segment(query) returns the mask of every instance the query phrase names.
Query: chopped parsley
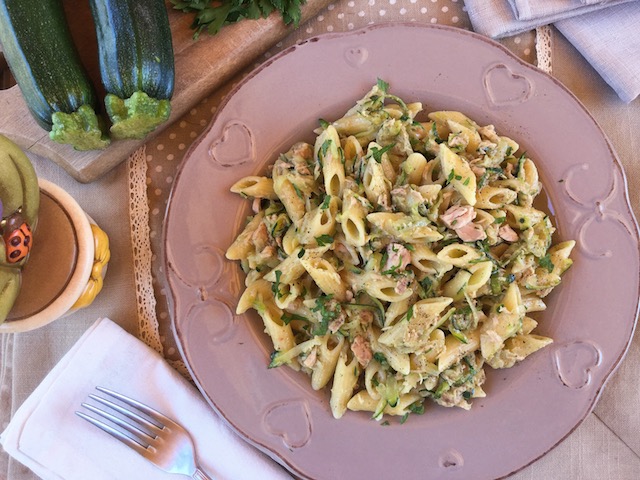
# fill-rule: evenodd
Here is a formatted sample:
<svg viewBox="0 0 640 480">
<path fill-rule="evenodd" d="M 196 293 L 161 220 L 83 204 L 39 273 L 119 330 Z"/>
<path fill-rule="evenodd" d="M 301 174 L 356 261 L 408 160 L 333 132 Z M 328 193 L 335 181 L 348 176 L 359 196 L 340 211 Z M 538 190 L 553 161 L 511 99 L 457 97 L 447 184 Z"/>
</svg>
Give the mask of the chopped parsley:
<svg viewBox="0 0 640 480">
<path fill-rule="evenodd" d="M 325 195 L 323 202 L 320 206 L 320 210 L 324 210 L 328 208 L 331 200 L 331 195 Z"/>
<path fill-rule="evenodd" d="M 316 336 L 321 336 L 327 334 L 329 323 L 337 318 L 340 312 L 340 304 L 332 300 L 332 295 L 322 295 L 316 299 L 315 306 L 311 309 L 314 313 L 318 313 L 320 316 L 320 324 L 317 325 L 312 334 Z"/>
<path fill-rule="evenodd" d="M 439 144 L 444 142 L 444 140 L 440 138 L 439 134 L 437 130 L 437 127 L 435 122 L 433 122 L 431 128 L 431 134 L 434 138 L 434 141 Z"/>
<path fill-rule="evenodd" d="M 463 177 L 455 172 L 455 169 L 452 169 L 449 173 L 447 179 L 447 180 L 450 184 L 454 179 L 458 181 L 462 180 Z M 470 179 L 468 177 L 467 180 L 467 185 Z"/>
<path fill-rule="evenodd" d="M 422 287 L 421 298 L 428 298 L 436 296 L 435 287 L 434 281 L 429 277 L 427 276 L 420 280 L 418 284 Z"/>
<path fill-rule="evenodd" d="M 489 175 L 487 171 L 485 170 L 482 175 L 477 184 L 477 188 L 480 189 L 486 185 L 488 178 Z"/>
<path fill-rule="evenodd" d="M 386 94 L 388 92 L 389 88 L 389 83 L 379 78 L 377 80 L 377 85 L 380 90 L 384 93 Z"/>
<path fill-rule="evenodd" d="M 555 267 L 555 266 L 551 260 L 549 255 L 548 252 L 545 256 L 541 257 L 538 261 L 539 266 L 545 269 L 550 273 L 552 273 Z"/>
<path fill-rule="evenodd" d="M 379 363 L 384 366 L 384 365 L 388 364 L 387 360 L 384 354 L 380 352 L 375 352 L 373 355 L 373 359 Z"/>
<path fill-rule="evenodd" d="M 381 163 L 382 159 L 382 155 L 389 151 L 390 150 L 395 146 L 395 142 L 391 144 L 389 144 L 381 148 L 371 147 L 370 150 L 372 152 L 372 156 L 377 163 Z"/>
<path fill-rule="evenodd" d="M 326 154 L 330 147 L 332 143 L 332 140 L 330 139 L 326 139 L 321 146 L 321 150 L 320 148 L 322 158 L 325 158 Z"/>
<path fill-rule="evenodd" d="M 410 306 L 406 314 L 406 320 L 409 321 L 412 319 L 413 315 L 413 305 Z"/>
<path fill-rule="evenodd" d="M 320 247 L 333 243 L 334 239 L 332 236 L 325 234 L 322 235 L 318 237 L 314 237 L 317 243 Z"/>
<path fill-rule="evenodd" d="M 453 168 L 449 173 L 447 180 L 449 183 L 454 179 L 455 175 L 455 171 Z"/>
<path fill-rule="evenodd" d="M 309 320 L 305 317 L 304 316 L 288 312 L 283 312 L 281 318 L 284 324 L 287 325 L 293 320 L 297 320 L 309 322 Z"/>
<path fill-rule="evenodd" d="M 418 400 L 407 407 L 409 411 L 402 416 L 400 420 L 400 424 L 404 424 L 407 421 L 410 414 L 420 415 L 424 414 L 425 408 L 424 410 L 424 405 L 423 400 Z"/>
<path fill-rule="evenodd" d="M 283 293 L 280 290 L 280 280 L 282 275 L 282 271 L 278 270 L 275 270 L 275 275 L 276 279 L 271 288 L 274 295 L 275 297 L 279 299 L 283 297 Z"/>
<path fill-rule="evenodd" d="M 517 178 L 519 175 L 522 169 L 522 167 L 526 159 L 526 153 L 523 153 L 518 159 L 518 161 L 514 173 L 513 171 L 513 176 Z"/>
</svg>

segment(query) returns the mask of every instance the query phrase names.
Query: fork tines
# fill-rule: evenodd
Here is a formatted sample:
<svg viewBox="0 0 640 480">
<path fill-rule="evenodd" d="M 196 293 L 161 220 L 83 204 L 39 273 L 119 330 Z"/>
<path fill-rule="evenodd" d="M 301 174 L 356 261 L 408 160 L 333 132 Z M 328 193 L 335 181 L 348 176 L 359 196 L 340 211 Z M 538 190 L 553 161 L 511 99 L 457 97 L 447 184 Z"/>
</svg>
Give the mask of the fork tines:
<svg viewBox="0 0 640 480">
<path fill-rule="evenodd" d="M 96 426 L 136 450 L 146 450 L 150 445 L 149 441 L 157 438 L 159 432 L 163 430 L 168 421 L 165 416 L 153 409 L 133 399 L 109 389 L 97 385 L 96 389 L 130 407 L 137 409 L 141 414 L 112 401 L 93 394 L 89 394 L 90 399 L 133 421 L 127 421 L 111 412 L 86 402 L 81 404 L 85 408 L 102 419 L 98 419 L 79 411 L 75 412 L 78 416 Z M 114 425 L 120 427 L 120 429 L 115 428 Z"/>
</svg>

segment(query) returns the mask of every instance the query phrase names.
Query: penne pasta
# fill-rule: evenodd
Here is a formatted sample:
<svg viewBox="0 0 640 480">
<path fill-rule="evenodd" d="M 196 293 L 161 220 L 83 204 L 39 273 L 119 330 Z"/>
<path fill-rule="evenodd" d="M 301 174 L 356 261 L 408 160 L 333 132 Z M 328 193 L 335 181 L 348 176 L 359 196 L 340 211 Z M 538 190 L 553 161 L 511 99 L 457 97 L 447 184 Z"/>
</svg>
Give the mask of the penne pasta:
<svg viewBox="0 0 640 480">
<path fill-rule="evenodd" d="M 338 419 L 342 417 L 347 410 L 347 404 L 352 397 L 360 374 L 360 366 L 355 356 L 349 354 L 350 350 L 345 344 L 339 355 L 336 365 L 331 389 L 330 406 L 334 418 Z"/>
<path fill-rule="evenodd" d="M 235 312 L 257 311 L 274 348 L 269 367 L 289 366 L 309 376 L 312 390 L 330 389 L 329 405 L 332 416 L 338 420 L 349 410 L 369 413 L 373 419 L 422 412 L 425 398 L 445 407 L 471 408 L 473 398 L 484 397 L 485 368 L 509 368 L 553 342 L 537 333 L 535 313 L 546 309 L 544 298 L 551 293 L 571 265 L 572 239 L 552 245 L 555 231 L 550 216 L 532 206 L 541 189 L 538 168 L 513 139 L 499 134 L 493 125 L 480 125 L 462 112 L 444 110 L 428 113 L 428 121 L 415 121 L 423 104 L 407 103 L 389 93 L 387 83 L 380 81 L 338 120 L 320 123 L 313 143 L 298 142 L 278 157 L 266 176 L 243 176 L 230 190 L 253 200 L 254 214 L 227 249 L 226 258 L 238 260 L 247 278 Z"/>
<path fill-rule="evenodd" d="M 258 198 L 265 198 L 273 200 L 277 200 L 278 198 L 273 187 L 273 181 L 271 178 L 255 176 L 247 176 L 235 183 L 230 189 L 230 191 L 247 197 Z"/>
</svg>

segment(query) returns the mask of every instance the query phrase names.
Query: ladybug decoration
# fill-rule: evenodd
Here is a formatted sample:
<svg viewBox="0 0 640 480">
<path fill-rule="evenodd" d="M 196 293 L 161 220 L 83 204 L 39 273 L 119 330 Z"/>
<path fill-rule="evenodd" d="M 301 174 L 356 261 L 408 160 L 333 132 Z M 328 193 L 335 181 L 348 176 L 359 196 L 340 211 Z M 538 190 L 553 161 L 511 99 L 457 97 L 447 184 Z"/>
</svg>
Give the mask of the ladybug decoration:
<svg viewBox="0 0 640 480">
<path fill-rule="evenodd" d="M 31 229 L 27 222 L 25 222 L 19 211 L 3 221 L 3 238 L 5 243 L 7 262 L 11 264 L 17 263 L 26 258 L 31 250 L 33 242 L 33 238 Z"/>
</svg>

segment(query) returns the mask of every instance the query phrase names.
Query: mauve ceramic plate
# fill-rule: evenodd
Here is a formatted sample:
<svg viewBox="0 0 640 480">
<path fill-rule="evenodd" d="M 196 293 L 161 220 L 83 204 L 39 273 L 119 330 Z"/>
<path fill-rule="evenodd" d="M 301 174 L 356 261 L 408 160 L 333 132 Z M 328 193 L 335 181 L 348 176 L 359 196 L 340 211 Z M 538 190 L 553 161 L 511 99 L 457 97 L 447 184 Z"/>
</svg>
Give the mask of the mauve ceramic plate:
<svg viewBox="0 0 640 480">
<path fill-rule="evenodd" d="M 246 77 L 219 108 L 210 126 L 188 153 L 176 177 L 167 212 L 164 234 L 165 266 L 174 329 L 182 353 L 197 384 L 209 403 L 239 434 L 302 478 L 329 479 L 415 478 L 480 479 L 503 477 L 521 468 L 548 452 L 572 431 L 592 409 L 604 385 L 625 354 L 634 330 L 638 310 L 639 270 L 638 229 L 628 202 L 624 173 L 609 142 L 598 125 L 576 98 L 553 78 L 514 57 L 505 48 L 474 33 L 447 27 L 412 24 L 391 24 L 313 38 L 281 53 Z M 555 342 L 512 369 L 496 371 L 487 368 L 486 399 L 476 399 L 471 411 L 443 408 L 427 402 L 424 416 L 411 416 L 403 426 L 393 418 L 388 427 L 371 420 L 368 413 L 350 411 L 339 421 L 331 417 L 327 392 L 313 392 L 306 376 L 286 368 L 266 369 L 272 349 L 258 314 L 234 315 L 244 278 L 238 264 L 224 260 L 224 252 L 241 229 L 250 203 L 228 190 L 242 176 L 257 174 L 298 139 L 312 141 L 318 118 L 331 120 L 340 116 L 370 89 L 378 77 L 390 83 L 392 92 L 407 101 L 422 101 L 427 112 L 440 109 L 461 110 L 481 124 L 494 124 L 499 132 L 516 140 L 537 163 L 558 228 L 558 239 L 577 239 L 573 267 L 565 274 L 563 284 L 548 298 L 548 309 L 538 316 L 540 333 L 555 338 Z"/>
</svg>

